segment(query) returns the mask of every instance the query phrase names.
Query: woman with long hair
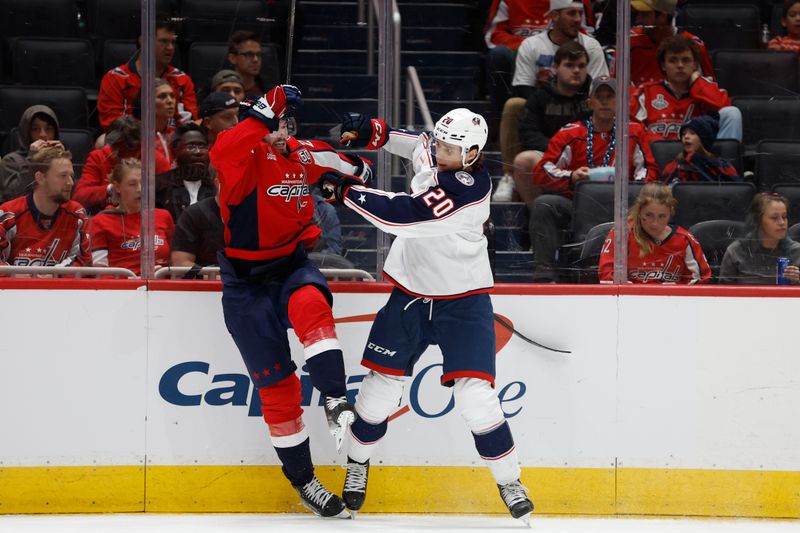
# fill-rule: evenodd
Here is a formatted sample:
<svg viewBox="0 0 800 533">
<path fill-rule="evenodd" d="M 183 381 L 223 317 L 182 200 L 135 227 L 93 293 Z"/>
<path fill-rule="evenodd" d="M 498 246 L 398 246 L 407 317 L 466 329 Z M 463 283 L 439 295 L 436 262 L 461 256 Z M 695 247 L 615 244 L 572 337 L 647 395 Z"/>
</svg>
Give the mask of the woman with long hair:
<svg viewBox="0 0 800 533">
<path fill-rule="evenodd" d="M 628 220 L 628 234 L 627 279 L 629 283 L 695 284 L 708 282 L 711 277 L 711 270 L 697 240 L 683 227 L 668 224 L 674 214 L 676 201 L 668 187 L 657 183 L 648 183 L 642 189 L 636 201 L 629 211 Z M 609 232 L 601 252 L 599 264 L 599 278 L 602 283 L 611 283 L 613 278 L 614 252 L 614 229 Z"/>
<path fill-rule="evenodd" d="M 789 200 L 779 194 L 759 193 L 753 200 L 748 218 L 749 231 L 746 236 L 733 242 L 726 250 L 720 269 L 720 283 L 758 285 L 778 285 L 778 259 L 784 258 L 789 260 L 783 274 L 785 281 L 780 284 L 800 285 L 800 244 L 787 236 Z"/>
<path fill-rule="evenodd" d="M 140 224 L 142 171 L 139 159 L 128 158 L 118 162 L 109 178 L 110 185 L 119 198 L 119 205 L 115 208 L 102 211 L 91 220 L 89 227 L 93 265 L 126 268 L 140 276 L 141 250 L 142 246 Z M 170 265 L 170 243 L 174 229 L 174 224 L 170 213 L 163 209 L 155 209 L 155 261 L 157 267 Z"/>
</svg>

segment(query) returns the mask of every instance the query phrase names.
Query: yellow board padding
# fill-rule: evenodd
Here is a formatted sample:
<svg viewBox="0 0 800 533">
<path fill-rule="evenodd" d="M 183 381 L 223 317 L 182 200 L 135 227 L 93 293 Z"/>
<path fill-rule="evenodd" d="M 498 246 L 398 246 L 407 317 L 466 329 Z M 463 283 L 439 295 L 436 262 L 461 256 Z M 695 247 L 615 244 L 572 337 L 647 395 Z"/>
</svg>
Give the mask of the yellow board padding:
<svg viewBox="0 0 800 533">
<path fill-rule="evenodd" d="M 680 469 L 645 469 L 619 468 L 617 475 L 617 514 L 646 515 L 709 516 L 737 516 L 775 518 L 800 518 L 800 472 L 704 470 Z"/>
<path fill-rule="evenodd" d="M 13 513 L 53 513 L 144 512 L 144 466 L 51 466 L 47 467 L 0 467 L 0 514 Z"/>
<path fill-rule="evenodd" d="M 147 487 L 146 510 L 150 512 L 302 512 L 297 496 L 283 476 L 279 467 L 263 466 L 220 467 L 198 466 L 193 467 L 149 466 L 147 470 Z M 369 495 L 361 512 L 402 513 L 457 513 L 506 514 L 507 510 L 501 501 L 497 487 L 488 469 L 475 467 L 404 467 L 375 465 L 370 469 Z M 538 511 L 546 513 L 589 514 L 614 514 L 614 469 L 525 469 L 521 479 L 530 489 Z M 327 488 L 340 494 L 345 480 L 343 467 L 316 467 L 316 474 Z"/>
<path fill-rule="evenodd" d="M 158 512 L 163 513 L 230 512 L 305 512 L 297 497 L 277 466 L 150 466 L 146 468 L 130 466 L 80 467 L 0 467 L 0 513 Z M 524 468 L 522 477 L 539 514 L 606 515 L 713 516 L 780 518 L 800 518 L 800 472 L 609 468 Z M 489 470 L 477 467 L 404 467 L 375 465 L 370 470 L 369 493 L 363 512 L 398 513 L 449 513 L 506 514 Z M 345 470 L 338 466 L 318 466 L 315 473 L 330 490 L 341 493 Z"/>
</svg>

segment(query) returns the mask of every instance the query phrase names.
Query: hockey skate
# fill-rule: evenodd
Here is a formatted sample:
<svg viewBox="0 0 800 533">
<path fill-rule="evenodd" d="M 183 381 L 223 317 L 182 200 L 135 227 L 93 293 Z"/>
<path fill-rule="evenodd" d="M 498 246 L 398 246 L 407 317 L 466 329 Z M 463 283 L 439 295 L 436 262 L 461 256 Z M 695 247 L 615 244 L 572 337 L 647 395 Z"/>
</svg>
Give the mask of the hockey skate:
<svg viewBox="0 0 800 533">
<path fill-rule="evenodd" d="M 329 427 L 330 433 L 334 436 L 336 443 L 337 451 L 340 451 L 348 428 L 355 420 L 356 415 L 353 406 L 349 403 L 345 397 L 338 397 L 326 396 L 324 408 Z"/>
<path fill-rule="evenodd" d="M 353 512 L 360 510 L 364 502 L 366 495 L 366 489 L 368 480 L 369 462 L 360 463 L 348 457 L 346 468 L 347 469 L 342 496 L 347 508 Z"/>
<path fill-rule="evenodd" d="M 513 518 L 522 520 L 526 525 L 530 525 L 530 518 L 535 506 L 527 496 L 528 489 L 518 480 L 502 485 L 498 485 L 501 497 L 508 508 Z"/>
<path fill-rule="evenodd" d="M 336 495 L 327 490 L 321 483 L 315 475 L 310 481 L 304 485 L 293 485 L 301 499 L 302 504 L 312 512 L 318 516 L 326 518 L 352 518 L 345 507 L 344 502 Z"/>
</svg>

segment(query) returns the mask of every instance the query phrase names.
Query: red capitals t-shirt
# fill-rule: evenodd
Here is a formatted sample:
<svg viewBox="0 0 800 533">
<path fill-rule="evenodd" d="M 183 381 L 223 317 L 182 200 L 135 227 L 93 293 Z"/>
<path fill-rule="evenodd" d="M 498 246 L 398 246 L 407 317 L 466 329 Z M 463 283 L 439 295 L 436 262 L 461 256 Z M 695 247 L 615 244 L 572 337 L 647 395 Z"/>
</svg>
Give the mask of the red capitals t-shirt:
<svg viewBox="0 0 800 533">
<path fill-rule="evenodd" d="M 89 225 L 93 264 L 95 266 L 105 266 L 129 269 L 137 275 L 141 275 L 140 265 L 141 259 L 141 239 L 140 228 L 141 212 L 126 214 L 118 209 L 99 212 L 91 221 Z M 174 229 L 174 223 L 169 212 L 163 209 L 155 209 L 155 264 L 161 266 L 168 266 L 170 261 L 170 243 Z"/>
</svg>

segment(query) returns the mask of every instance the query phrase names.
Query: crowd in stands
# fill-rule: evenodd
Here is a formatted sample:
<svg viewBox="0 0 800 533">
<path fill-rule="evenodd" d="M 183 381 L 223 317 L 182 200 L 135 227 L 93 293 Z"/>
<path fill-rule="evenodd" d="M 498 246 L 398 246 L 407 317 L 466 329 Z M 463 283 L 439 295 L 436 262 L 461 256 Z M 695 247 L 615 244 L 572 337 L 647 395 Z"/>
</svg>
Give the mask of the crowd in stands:
<svg viewBox="0 0 800 533">
<path fill-rule="evenodd" d="M 494 202 L 523 201 L 528 222 L 521 246 L 533 250 L 533 282 L 556 282 L 574 279 L 570 270 L 574 264 L 565 245 L 582 243 L 575 231 L 576 191 L 582 182 L 614 181 L 615 144 L 620 134 L 614 128 L 616 60 L 616 3 L 561 0 L 534 2 L 519 0 L 495 0 L 487 22 L 487 81 L 493 121 L 498 122 L 503 174 L 495 187 Z M 677 202 L 668 188 L 680 183 L 751 183 L 754 176 L 715 152 L 715 142 L 729 142 L 742 147 L 744 118 L 724 87 L 717 82 L 710 54 L 701 37 L 676 25 L 681 9 L 694 2 L 674 0 L 631 0 L 633 26 L 629 38 L 630 83 L 629 130 L 631 182 L 647 183 L 630 209 L 629 282 L 673 283 L 734 282 L 735 276 L 712 276 L 701 246 L 688 230 L 670 222 Z M 787 34 L 768 41 L 769 49 L 800 52 L 800 0 L 786 0 L 772 9 L 782 10 L 781 22 Z M 612 232 L 594 258 L 601 282 L 610 279 L 613 263 Z M 762 261 L 760 275 L 742 274 L 750 283 L 777 282 L 774 259 L 765 278 L 766 261 Z M 759 215 L 751 213 L 749 238 L 757 243 L 763 232 Z M 675 146 L 670 161 L 658 161 L 653 152 L 672 141 Z M 642 218 L 658 209 L 661 223 L 649 227 Z M 765 255 L 757 245 L 741 247 L 741 240 L 738 248 L 753 257 Z M 792 265 L 798 265 L 785 244 L 776 257 L 789 257 Z M 765 241 L 771 244 L 783 242 L 789 227 L 784 220 L 782 238 Z M 613 218 L 609 209 L 605 220 L 595 220 L 598 228 Z M 787 212 L 791 206 L 788 200 L 780 196 Z M 671 265 L 655 258 L 668 257 Z"/>
<path fill-rule="evenodd" d="M 582 0 L 493 0 L 486 16 L 486 95 L 489 105 L 490 133 L 501 153 L 503 174 L 495 188 L 493 202 L 521 201 L 525 207 L 524 248 L 533 250 L 533 282 L 572 281 L 563 271 L 564 246 L 575 242 L 576 194 L 584 183 L 613 180 L 618 138 L 614 118 L 621 111 L 629 114 L 629 180 L 648 184 L 634 192 L 629 220 L 629 281 L 636 282 L 704 283 L 713 280 L 728 283 L 775 283 L 775 260 L 789 256 L 788 283 L 797 283 L 798 246 L 788 235 L 791 202 L 782 196 L 754 196 L 747 232 L 731 243 L 722 263 L 708 266 L 700 243 L 687 228 L 671 223 L 677 200 L 669 188 L 682 183 L 749 183 L 754 176 L 718 152 L 717 141 L 743 141 L 743 115 L 717 80 L 711 55 L 701 37 L 677 26 L 677 16 L 692 0 L 631 0 L 633 26 L 630 36 L 630 102 L 627 110 L 616 109 L 615 2 Z M 139 274 L 141 180 L 141 59 L 138 53 L 103 74 L 97 94 L 95 148 L 79 161 L 66 149 L 56 111 L 38 103 L 21 111 L 0 168 L 0 264 L 121 266 Z M 233 30 L 219 60 L 228 64 L 199 85 L 176 65 L 180 29 L 172 19 L 158 19 L 154 41 L 155 54 L 156 266 L 203 266 L 216 264 L 216 251 L 222 247 L 217 178 L 207 155 L 220 132 L 237 125 L 239 104 L 247 96 L 262 95 L 273 81 L 264 79 L 262 34 L 248 29 Z M 315 195 L 317 219 L 325 233 L 316 250 L 333 258 L 345 254 L 337 211 Z M 769 49 L 800 52 L 800 0 L 787 0 L 780 6 L 785 34 L 769 40 Z M 613 262 L 612 231 L 593 259 L 600 280 L 608 282 Z M 265 141 L 283 154 L 290 126 Z M 665 161 L 655 149 L 673 140 L 675 148 Z M 329 259 L 337 267 L 351 264 Z"/>
</svg>

